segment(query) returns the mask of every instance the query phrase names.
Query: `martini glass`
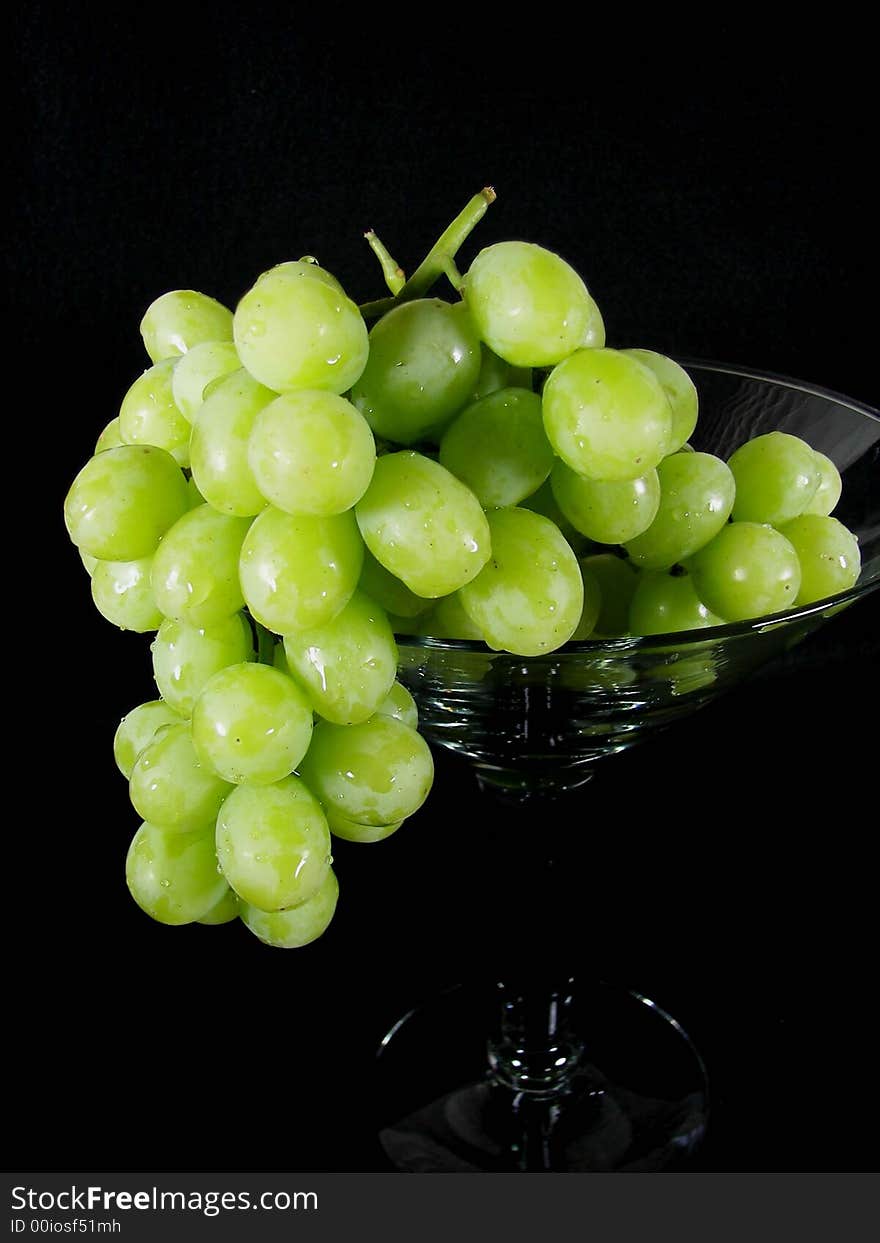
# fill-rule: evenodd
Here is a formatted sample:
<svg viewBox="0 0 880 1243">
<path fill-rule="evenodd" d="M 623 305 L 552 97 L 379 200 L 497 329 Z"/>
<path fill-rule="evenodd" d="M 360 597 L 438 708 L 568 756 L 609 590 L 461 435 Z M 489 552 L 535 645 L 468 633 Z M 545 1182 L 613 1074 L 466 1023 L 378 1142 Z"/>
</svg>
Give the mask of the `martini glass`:
<svg viewBox="0 0 880 1243">
<path fill-rule="evenodd" d="M 674 1168 L 686 1162 L 704 1136 L 708 1114 L 707 1076 L 698 1052 L 677 1021 L 650 998 L 608 986 L 596 978 L 600 945 L 589 956 L 564 917 L 570 847 L 589 799 L 571 796 L 592 778 L 599 760 L 644 741 L 728 690 L 880 585 L 880 414 L 856 401 L 798 381 L 710 362 L 685 362 L 700 392 L 701 414 L 693 446 L 726 459 L 743 441 L 775 429 L 797 435 L 835 461 L 845 484 L 836 515 L 860 538 L 862 573 L 853 589 L 824 601 L 754 620 L 691 632 L 570 643 L 541 657 L 518 657 L 473 641 L 399 635 L 400 678 L 417 699 L 421 729 L 431 743 L 461 756 L 471 765 L 483 797 L 473 832 L 492 825 L 497 833 L 486 884 L 492 887 L 497 925 L 486 946 L 491 965 L 487 983 L 452 990 L 400 1018 L 382 1041 L 379 1064 L 384 1125 L 379 1137 L 390 1160 L 400 1169 L 420 1172 L 647 1170 Z"/>
</svg>

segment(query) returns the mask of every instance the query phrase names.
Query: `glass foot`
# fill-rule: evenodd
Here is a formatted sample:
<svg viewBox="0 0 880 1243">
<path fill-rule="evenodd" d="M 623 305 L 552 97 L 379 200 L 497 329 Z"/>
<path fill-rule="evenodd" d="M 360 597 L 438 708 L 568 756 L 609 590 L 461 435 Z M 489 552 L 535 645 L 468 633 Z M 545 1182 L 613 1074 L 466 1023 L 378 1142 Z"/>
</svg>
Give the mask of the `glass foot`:
<svg viewBox="0 0 880 1243">
<path fill-rule="evenodd" d="M 573 1012 L 573 1031 L 585 1050 L 559 1090 L 551 1095 L 518 1090 L 494 1077 L 487 1064 L 487 1032 L 492 1031 L 494 989 L 468 986 L 453 989 L 400 1018 L 383 1040 L 378 1057 L 382 1147 L 394 1166 L 406 1172 L 554 1172 L 649 1171 L 684 1168 L 705 1134 L 708 1111 L 706 1069 L 688 1036 L 674 1019 L 646 997 L 595 981 L 577 987 Z"/>
</svg>

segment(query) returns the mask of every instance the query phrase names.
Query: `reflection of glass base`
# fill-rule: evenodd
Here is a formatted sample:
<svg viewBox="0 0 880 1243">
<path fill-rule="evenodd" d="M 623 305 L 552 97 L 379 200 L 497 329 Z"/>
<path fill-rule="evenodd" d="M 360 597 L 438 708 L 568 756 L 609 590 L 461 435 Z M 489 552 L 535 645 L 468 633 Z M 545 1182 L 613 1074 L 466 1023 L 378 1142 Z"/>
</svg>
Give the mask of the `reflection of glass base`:
<svg viewBox="0 0 880 1243">
<path fill-rule="evenodd" d="M 684 1168 L 705 1133 L 708 1108 L 705 1068 L 687 1035 L 671 1017 L 643 996 L 607 985 L 594 983 L 578 986 L 576 1026 L 587 1051 L 561 1094 L 551 1099 L 537 1099 L 490 1080 L 486 1060 L 486 1024 L 491 1022 L 492 990 L 458 987 L 404 1016 L 385 1037 L 379 1055 L 380 1097 L 383 1119 L 380 1141 L 392 1164 L 406 1172 L 603 1171 L 649 1171 Z"/>
</svg>

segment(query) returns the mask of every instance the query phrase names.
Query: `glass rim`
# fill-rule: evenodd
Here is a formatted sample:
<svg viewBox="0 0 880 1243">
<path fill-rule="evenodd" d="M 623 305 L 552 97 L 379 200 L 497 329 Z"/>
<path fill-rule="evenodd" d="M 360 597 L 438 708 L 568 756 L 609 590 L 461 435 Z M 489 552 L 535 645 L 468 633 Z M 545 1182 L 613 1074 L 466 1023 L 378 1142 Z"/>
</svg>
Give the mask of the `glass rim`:
<svg viewBox="0 0 880 1243">
<path fill-rule="evenodd" d="M 751 633 L 762 633 L 846 607 L 880 586 L 880 575 L 858 581 L 848 590 L 812 603 L 741 621 L 694 629 L 664 632 L 650 635 L 600 637 L 584 640 L 571 640 L 550 651 L 534 656 L 524 656 L 491 647 L 483 640 L 443 638 L 429 635 L 394 633 L 398 647 L 438 651 L 460 652 L 511 658 L 515 661 L 553 660 L 570 655 L 614 654 L 645 650 L 655 647 L 681 647 L 741 637 Z M 676 360 L 683 366 L 751 379 L 769 381 L 815 396 L 833 400 L 842 406 L 880 423 L 880 410 L 828 388 L 769 371 L 712 360 L 680 357 Z"/>
</svg>

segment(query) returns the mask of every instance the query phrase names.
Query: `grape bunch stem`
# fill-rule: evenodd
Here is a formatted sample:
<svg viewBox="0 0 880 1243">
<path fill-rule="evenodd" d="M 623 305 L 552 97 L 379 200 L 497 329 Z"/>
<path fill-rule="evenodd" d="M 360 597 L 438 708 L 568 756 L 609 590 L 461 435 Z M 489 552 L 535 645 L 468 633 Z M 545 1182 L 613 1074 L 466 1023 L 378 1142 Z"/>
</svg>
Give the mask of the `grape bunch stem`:
<svg viewBox="0 0 880 1243">
<path fill-rule="evenodd" d="M 363 304 L 360 309 L 365 319 L 377 318 L 398 305 L 422 296 L 445 273 L 456 289 L 460 288 L 461 278 L 454 262 L 457 252 L 496 197 L 494 189 L 489 185 L 473 197 L 437 240 L 422 262 L 393 296 Z M 365 235 L 379 257 L 390 288 L 386 263 L 376 244 L 380 246 L 390 264 L 399 272 L 399 268 L 379 241 L 372 229 Z"/>
</svg>

